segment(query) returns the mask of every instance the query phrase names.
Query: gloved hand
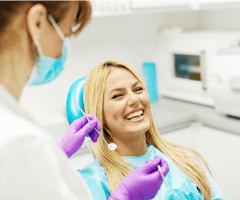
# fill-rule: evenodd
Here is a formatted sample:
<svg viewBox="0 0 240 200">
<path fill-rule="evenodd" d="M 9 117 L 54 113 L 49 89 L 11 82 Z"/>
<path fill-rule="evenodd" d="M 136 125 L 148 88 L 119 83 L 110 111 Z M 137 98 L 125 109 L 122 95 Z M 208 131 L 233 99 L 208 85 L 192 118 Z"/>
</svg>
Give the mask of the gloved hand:
<svg viewBox="0 0 240 200">
<path fill-rule="evenodd" d="M 164 176 L 168 173 L 169 169 L 169 167 L 167 163 L 161 156 L 157 156 L 154 160 L 148 161 L 147 162 L 147 163 L 133 171 L 124 178 L 119 185 L 107 199 L 108 200 L 114 199 L 115 200 L 147 200 L 151 199 L 155 197 L 162 184 L 163 180 L 159 171 L 158 170 L 157 166 L 160 165 Z"/>
<path fill-rule="evenodd" d="M 89 123 L 85 116 L 82 117 L 73 121 L 69 128 L 67 132 L 58 144 L 57 144 L 60 149 L 70 158 L 75 152 L 77 152 L 82 145 L 85 139 L 85 135 L 89 135 L 92 141 L 95 142 L 98 140 L 99 135 L 94 128 L 95 128 L 99 131 L 101 131 L 101 125 L 99 121 L 95 116 L 91 114 L 87 114 L 87 117 L 91 120 Z"/>
</svg>

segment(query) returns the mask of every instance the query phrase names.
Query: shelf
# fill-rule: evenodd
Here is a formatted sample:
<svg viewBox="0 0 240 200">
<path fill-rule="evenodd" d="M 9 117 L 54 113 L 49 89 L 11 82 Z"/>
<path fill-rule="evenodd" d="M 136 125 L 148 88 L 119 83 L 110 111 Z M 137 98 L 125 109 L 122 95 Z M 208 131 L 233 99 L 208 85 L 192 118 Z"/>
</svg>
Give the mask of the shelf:
<svg viewBox="0 0 240 200">
<path fill-rule="evenodd" d="M 162 13 L 170 12 L 191 11 L 212 10 L 217 9 L 233 9 L 240 8 L 240 0 L 232 1 L 198 1 L 200 2 L 192 1 L 177 1 L 147 0 L 123 0 L 119 1 L 115 0 L 114 1 L 98 0 L 92 0 L 93 17 L 115 16 L 126 15 L 141 14 Z"/>
</svg>

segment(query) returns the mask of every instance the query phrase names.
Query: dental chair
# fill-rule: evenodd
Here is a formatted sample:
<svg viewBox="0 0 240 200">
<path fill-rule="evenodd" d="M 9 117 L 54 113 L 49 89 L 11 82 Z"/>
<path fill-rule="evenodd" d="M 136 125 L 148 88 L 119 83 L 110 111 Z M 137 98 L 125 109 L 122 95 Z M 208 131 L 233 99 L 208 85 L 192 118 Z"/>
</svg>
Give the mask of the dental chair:
<svg viewBox="0 0 240 200">
<path fill-rule="evenodd" d="M 79 79 L 72 84 L 68 93 L 66 105 L 66 113 L 68 121 L 69 125 L 70 124 L 75 120 L 83 116 L 82 112 L 79 109 L 74 102 L 74 100 L 85 113 L 83 98 L 85 82 L 87 77 L 84 77 Z M 87 147 L 93 156 L 95 161 L 96 157 L 93 151 L 91 144 L 91 139 L 88 137 L 90 136 L 86 136 L 85 140 Z"/>
</svg>

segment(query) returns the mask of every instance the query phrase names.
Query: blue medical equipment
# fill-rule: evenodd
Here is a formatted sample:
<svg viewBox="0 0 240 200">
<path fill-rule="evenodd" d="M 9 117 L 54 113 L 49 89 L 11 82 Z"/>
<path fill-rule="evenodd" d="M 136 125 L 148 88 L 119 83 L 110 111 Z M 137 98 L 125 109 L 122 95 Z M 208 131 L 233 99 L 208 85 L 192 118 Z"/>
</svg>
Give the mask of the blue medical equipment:
<svg viewBox="0 0 240 200">
<path fill-rule="evenodd" d="M 66 108 L 66 113 L 69 124 L 70 124 L 75 120 L 83 116 L 84 116 L 87 118 L 88 122 L 89 120 L 85 113 L 84 102 L 84 90 L 85 84 L 87 77 L 83 77 L 74 82 L 70 88 L 67 99 Z M 108 143 L 98 130 L 95 127 L 95 129 L 97 132 L 106 143 L 108 145 L 108 149 L 112 151 L 117 149 L 117 145 L 114 143 L 112 143 L 108 144 Z M 86 137 L 89 137 L 87 134 Z"/>
<path fill-rule="evenodd" d="M 157 76 L 156 67 L 155 63 L 151 62 L 144 62 L 143 65 L 143 71 L 147 87 L 147 91 L 149 96 L 150 102 L 156 102 L 158 99 L 158 95 Z"/>
<path fill-rule="evenodd" d="M 84 116 L 82 112 L 76 106 L 74 102 L 74 100 L 85 113 L 85 111 L 83 98 L 84 92 L 84 88 L 86 80 L 87 77 L 83 77 L 79 79 L 72 84 L 68 93 L 66 105 L 66 113 L 69 124 L 70 124 L 75 120 L 83 116 Z M 88 135 L 87 137 L 89 137 Z"/>
</svg>

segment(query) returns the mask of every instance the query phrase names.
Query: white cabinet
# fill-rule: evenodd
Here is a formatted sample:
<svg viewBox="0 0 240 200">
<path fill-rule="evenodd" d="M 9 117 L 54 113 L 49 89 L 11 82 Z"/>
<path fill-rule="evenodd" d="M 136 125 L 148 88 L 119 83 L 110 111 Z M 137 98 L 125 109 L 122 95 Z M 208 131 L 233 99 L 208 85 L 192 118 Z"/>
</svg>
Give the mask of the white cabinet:
<svg viewBox="0 0 240 200">
<path fill-rule="evenodd" d="M 207 5 L 222 4 L 227 4 L 240 3 L 240 0 L 210 0 L 212 1 L 208 0 L 199 0 L 196 2 L 198 2 L 203 5 Z M 192 0 L 195 1 L 197 0 Z"/>
<path fill-rule="evenodd" d="M 240 6 L 240 0 L 234 1 L 219 0 L 209 1 L 187 1 L 177 0 L 173 1 L 155 0 L 110 0 L 112 1 L 106 0 L 92 0 L 93 17 L 111 16 L 118 15 L 123 15 L 147 13 L 154 13 L 158 12 L 163 13 L 168 12 L 191 11 L 206 10 L 211 9 L 224 8 L 224 9 L 233 7 Z"/>
<path fill-rule="evenodd" d="M 167 133 L 161 135 L 163 138 L 171 142 L 188 147 L 192 148 L 197 151 L 201 154 L 208 164 L 212 172 L 213 177 L 225 196 L 231 200 L 239 200 L 240 198 L 239 185 L 240 187 L 240 173 L 239 169 L 240 163 L 240 135 L 236 135 L 223 131 L 208 127 L 203 126 L 199 123 L 193 123 L 191 127 Z"/>
<path fill-rule="evenodd" d="M 166 1 L 154 0 L 132 0 L 132 7 L 133 9 L 137 9 L 154 8 L 162 7 L 179 6 L 186 6 L 190 4 L 192 0 L 170 0 Z"/>
<path fill-rule="evenodd" d="M 208 127 L 200 126 L 198 132 L 195 132 L 194 135 L 196 143 L 195 148 L 205 159 L 209 165 L 212 172 L 215 180 L 223 192 L 226 197 L 231 200 L 239 200 L 240 198 L 239 185 L 240 187 L 240 173 L 239 169 L 240 163 L 240 135 L 236 135 L 223 131 L 214 129 Z"/>
<path fill-rule="evenodd" d="M 130 14 L 131 12 L 130 1 L 128 0 L 123 0 L 119 1 L 113 0 L 114 1 L 98 0 L 95 0 L 91 1 L 93 13 L 93 17 L 111 16 L 118 15 L 123 15 Z"/>
<path fill-rule="evenodd" d="M 199 9 L 202 7 L 200 6 L 210 5 L 229 4 L 240 3 L 240 0 L 170 0 L 166 1 L 154 0 L 131 0 L 133 9 L 143 9 L 167 7 L 172 7 L 187 6 L 188 8 L 195 9 Z"/>
<path fill-rule="evenodd" d="M 190 148 L 194 148 L 193 133 L 193 128 L 192 126 L 190 127 L 174 131 L 161 134 L 161 131 L 160 133 L 162 137 L 163 138 L 168 141 L 173 143 L 177 144 Z"/>
</svg>

